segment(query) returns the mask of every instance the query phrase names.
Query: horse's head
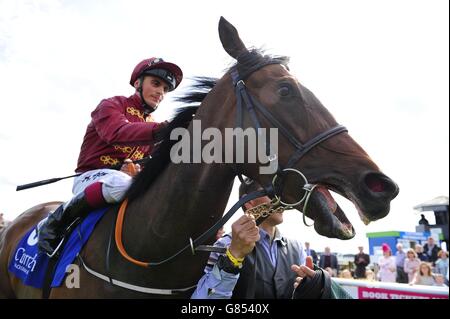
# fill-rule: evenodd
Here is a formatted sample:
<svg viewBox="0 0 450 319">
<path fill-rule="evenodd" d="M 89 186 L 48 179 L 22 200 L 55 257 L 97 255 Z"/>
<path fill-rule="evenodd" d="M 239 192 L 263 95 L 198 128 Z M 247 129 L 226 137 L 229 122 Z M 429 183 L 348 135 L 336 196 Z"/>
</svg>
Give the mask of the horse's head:
<svg viewBox="0 0 450 319">
<path fill-rule="evenodd" d="M 241 85 L 248 94 L 246 98 L 242 98 L 243 104 L 253 104 L 256 111 L 252 117 L 251 110 L 242 107 L 243 111 L 239 111 L 239 106 L 236 112 L 242 112 L 243 116 L 241 126 L 246 127 L 255 127 L 254 115 L 258 116 L 262 128 L 277 127 L 279 132 L 278 145 L 278 164 L 281 169 L 290 168 L 294 169 L 278 173 L 277 181 L 281 183 L 279 192 L 284 203 L 293 203 L 296 208 L 302 210 L 306 201 L 298 203 L 304 192 L 303 187 L 305 181 L 295 170 L 302 172 L 310 184 L 318 184 L 309 199 L 305 214 L 314 220 L 315 229 L 319 234 L 342 239 L 352 238 L 355 233 L 352 225 L 328 191 L 333 190 L 353 202 L 365 224 L 386 216 L 390 209 L 390 202 L 399 192 L 398 186 L 388 177 L 384 175 L 361 147 L 349 136 L 344 127 L 340 126 L 321 102 L 290 73 L 286 63 L 286 59 L 264 56 L 255 51 L 248 51 L 240 38 L 236 29 L 222 17 L 219 24 L 219 33 L 222 44 L 227 53 L 239 62 L 231 70 L 231 77 L 235 86 Z M 239 165 L 241 172 L 257 180 L 263 185 L 270 185 L 273 181 L 274 174 L 260 174 L 255 164 Z"/>
</svg>

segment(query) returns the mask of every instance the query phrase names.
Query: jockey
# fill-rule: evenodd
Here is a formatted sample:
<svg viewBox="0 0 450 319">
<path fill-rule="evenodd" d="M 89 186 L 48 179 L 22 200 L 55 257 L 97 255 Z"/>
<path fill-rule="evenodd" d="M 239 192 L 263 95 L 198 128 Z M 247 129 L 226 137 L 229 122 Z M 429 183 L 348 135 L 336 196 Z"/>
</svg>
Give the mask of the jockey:
<svg viewBox="0 0 450 319">
<path fill-rule="evenodd" d="M 132 166 L 131 161 L 141 159 L 150 153 L 155 142 L 159 140 L 169 122 L 156 123 L 150 115 L 156 109 L 167 93 L 174 90 L 181 83 L 183 75 L 181 69 L 175 64 L 167 62 L 160 58 L 152 58 L 141 61 L 134 69 L 131 76 L 130 83 L 135 89 L 135 94 L 129 97 L 117 96 L 102 100 L 95 110 L 91 113 L 91 121 L 88 125 L 80 151 L 76 172 L 82 174 L 74 180 L 73 191 L 74 197 L 68 202 L 60 206 L 45 220 L 39 226 L 38 245 L 41 251 L 53 256 L 62 241 L 65 229 L 78 218 L 83 217 L 93 209 L 121 201 L 124 195 L 131 184 L 132 178 L 128 173 L 124 172 L 125 164 L 121 170 L 112 169 L 125 163 Z"/>
</svg>

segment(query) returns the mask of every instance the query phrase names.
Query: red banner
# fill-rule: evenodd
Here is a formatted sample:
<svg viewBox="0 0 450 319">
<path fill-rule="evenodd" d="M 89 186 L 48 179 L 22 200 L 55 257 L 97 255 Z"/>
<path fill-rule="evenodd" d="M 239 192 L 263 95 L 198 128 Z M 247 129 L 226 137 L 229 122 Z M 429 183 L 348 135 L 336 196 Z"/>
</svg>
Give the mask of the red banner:
<svg viewBox="0 0 450 319">
<path fill-rule="evenodd" d="M 448 296 L 428 293 L 411 292 L 399 290 L 378 288 L 373 288 L 363 287 L 359 286 L 358 289 L 358 298 L 361 299 L 448 299 Z"/>
</svg>

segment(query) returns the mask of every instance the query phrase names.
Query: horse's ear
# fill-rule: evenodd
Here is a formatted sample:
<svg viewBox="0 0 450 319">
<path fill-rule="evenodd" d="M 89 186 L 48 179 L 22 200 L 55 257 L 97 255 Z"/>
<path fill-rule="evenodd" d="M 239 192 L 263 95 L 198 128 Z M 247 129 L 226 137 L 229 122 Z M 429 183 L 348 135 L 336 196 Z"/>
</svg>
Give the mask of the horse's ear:
<svg viewBox="0 0 450 319">
<path fill-rule="evenodd" d="M 240 38 L 238 33 L 235 27 L 226 20 L 225 18 L 221 17 L 219 23 L 219 36 L 222 44 L 226 52 L 231 56 L 237 60 L 238 56 L 248 51 Z"/>
</svg>

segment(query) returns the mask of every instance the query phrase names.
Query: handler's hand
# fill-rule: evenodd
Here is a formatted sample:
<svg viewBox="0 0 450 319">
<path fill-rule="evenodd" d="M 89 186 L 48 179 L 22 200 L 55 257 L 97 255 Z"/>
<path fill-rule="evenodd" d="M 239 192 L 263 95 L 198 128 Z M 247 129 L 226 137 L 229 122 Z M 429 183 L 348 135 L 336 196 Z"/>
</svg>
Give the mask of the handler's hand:
<svg viewBox="0 0 450 319">
<path fill-rule="evenodd" d="M 306 265 L 300 265 L 300 266 L 295 264 L 291 266 L 291 270 L 295 272 L 298 276 L 295 281 L 294 286 L 294 288 L 298 288 L 296 287 L 301 283 L 302 279 L 306 277 L 307 276 L 311 278 L 315 275 L 315 271 L 313 269 L 312 257 L 307 255 L 306 260 Z"/>
<path fill-rule="evenodd" d="M 256 242 L 260 239 L 259 229 L 256 225 L 255 218 L 251 215 L 246 214 L 242 216 L 232 224 L 232 240 L 229 248 L 232 255 L 237 258 L 243 258 L 252 251 L 254 247 Z"/>
</svg>

